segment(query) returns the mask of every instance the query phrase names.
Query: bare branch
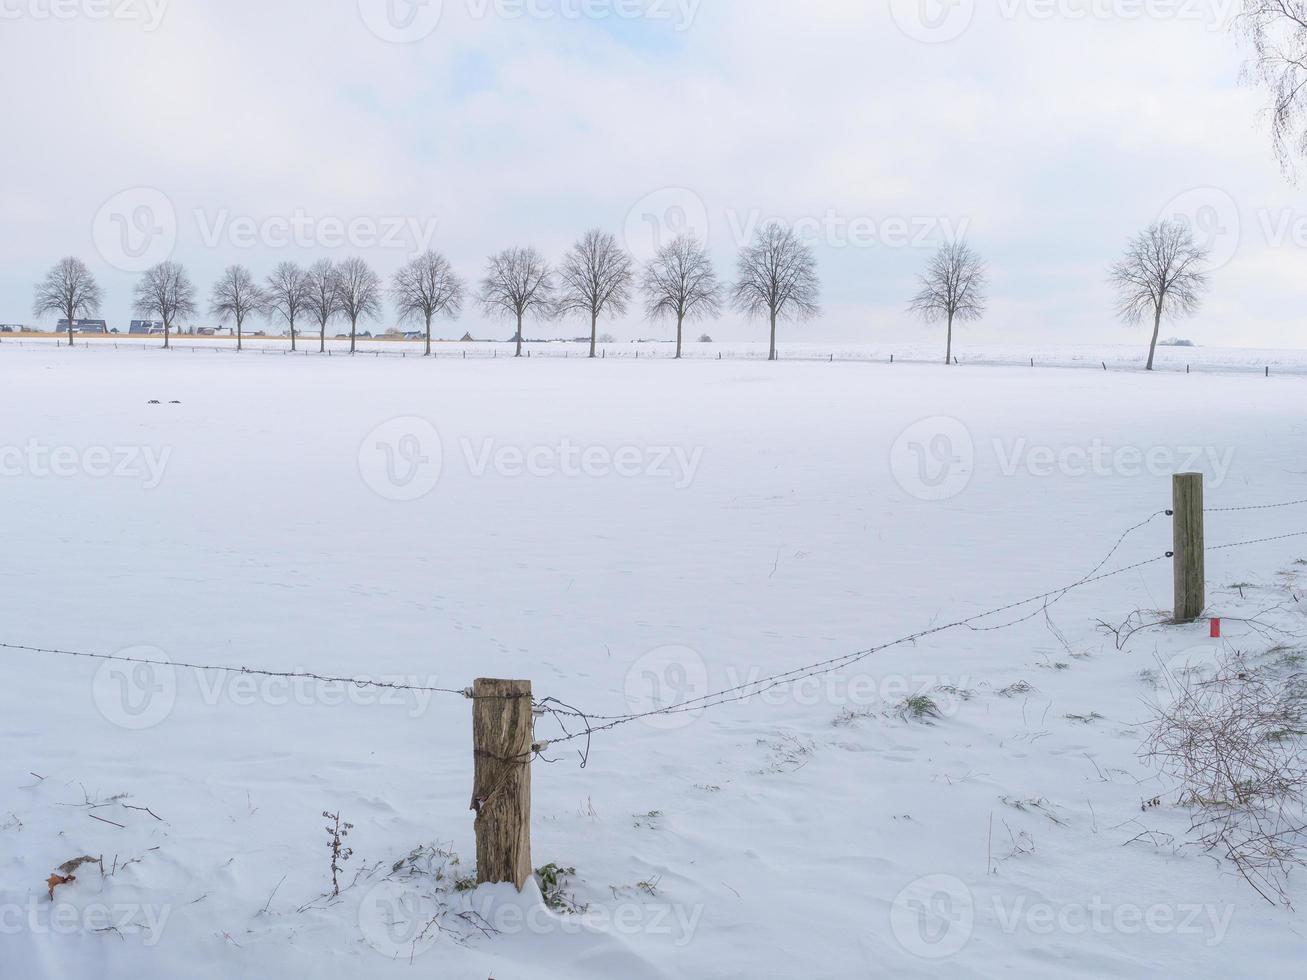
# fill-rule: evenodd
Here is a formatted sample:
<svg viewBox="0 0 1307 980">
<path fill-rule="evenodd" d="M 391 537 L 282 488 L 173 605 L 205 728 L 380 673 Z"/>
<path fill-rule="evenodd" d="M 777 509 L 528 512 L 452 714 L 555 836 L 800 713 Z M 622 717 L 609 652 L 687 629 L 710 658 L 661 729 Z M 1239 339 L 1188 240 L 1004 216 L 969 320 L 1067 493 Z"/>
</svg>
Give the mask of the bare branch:
<svg viewBox="0 0 1307 980">
<path fill-rule="evenodd" d="M 1307 156 L 1307 0 L 1244 0 L 1243 10 L 1235 21 L 1235 28 L 1252 49 L 1252 56 L 1243 69 L 1244 80 L 1266 89 L 1270 97 L 1269 115 L 1273 147 L 1286 175 L 1295 178 L 1297 158 Z"/>
</svg>

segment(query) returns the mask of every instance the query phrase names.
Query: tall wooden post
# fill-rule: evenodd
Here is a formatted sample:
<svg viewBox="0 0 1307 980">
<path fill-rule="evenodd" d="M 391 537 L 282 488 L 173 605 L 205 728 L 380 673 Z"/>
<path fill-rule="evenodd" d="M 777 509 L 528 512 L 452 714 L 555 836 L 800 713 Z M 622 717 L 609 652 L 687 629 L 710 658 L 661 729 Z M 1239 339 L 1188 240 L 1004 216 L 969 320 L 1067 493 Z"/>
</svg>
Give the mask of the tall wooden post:
<svg viewBox="0 0 1307 980">
<path fill-rule="evenodd" d="M 1199 473 L 1175 474 L 1173 481 L 1174 557 L 1174 618 L 1177 623 L 1191 622 L 1201 616 L 1205 607 L 1205 552 L 1203 475 Z"/>
<path fill-rule="evenodd" d="M 475 771 L 471 809 L 475 811 L 476 854 L 479 883 L 512 882 L 520 891 L 533 873 L 530 845 L 530 792 L 533 733 L 532 687 L 530 681 L 479 679 L 474 682 L 473 734 Z"/>
</svg>

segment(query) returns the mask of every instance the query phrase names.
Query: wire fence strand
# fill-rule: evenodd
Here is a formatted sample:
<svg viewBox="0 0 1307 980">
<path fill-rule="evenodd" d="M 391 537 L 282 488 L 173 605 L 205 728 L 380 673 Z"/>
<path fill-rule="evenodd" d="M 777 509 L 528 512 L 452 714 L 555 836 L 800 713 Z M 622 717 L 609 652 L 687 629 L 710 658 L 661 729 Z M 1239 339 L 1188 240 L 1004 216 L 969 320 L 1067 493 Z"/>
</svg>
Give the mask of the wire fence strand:
<svg viewBox="0 0 1307 980">
<path fill-rule="evenodd" d="M 1307 498 L 1270 504 L 1242 506 L 1234 506 L 1215 508 L 1205 508 L 1205 513 L 1228 513 L 1277 509 L 1307 504 Z"/>
<path fill-rule="evenodd" d="M 537 714 L 551 716 L 564 733 L 559 737 L 537 743 L 536 756 L 549 746 L 585 739 L 587 747 L 582 753 L 582 766 L 586 765 L 592 736 L 645 718 L 700 711 L 753 698 L 793 681 L 824 675 L 849 667 L 881 652 L 954 629 L 965 628 L 977 632 L 1005 629 L 1032 619 L 1076 589 L 1147 567 L 1174 557 L 1170 551 L 1105 572 L 1101 571 L 1131 536 L 1172 511 L 1162 509 L 1124 531 L 1100 561 L 1085 576 L 1066 585 L 942 624 L 933 626 L 859 651 L 786 670 L 671 705 L 618 715 L 602 715 L 586 712 L 557 698 L 547 697 L 533 702 Z M 305 671 L 282 671 L 265 668 L 209 664 L 2 642 L 0 649 L 46 655 L 278 678 L 302 679 L 367 688 L 446 694 L 472 700 L 501 698 L 505 695 L 475 696 L 471 687 L 453 688 L 380 680 L 357 676 L 337 676 Z M 1307 530 L 1207 547 L 1207 551 L 1221 551 L 1303 537 L 1307 537 Z M 983 625 L 985 620 L 1029 606 L 1035 606 L 1029 613 L 1003 623 Z M 1219 510 L 1260 510 L 1291 506 L 1307 500 L 1243 508 L 1224 508 Z"/>
<path fill-rule="evenodd" d="M 582 753 L 582 766 L 587 762 L 591 736 L 643 719 L 701 711 L 754 698 L 785 684 L 815 676 L 823 676 L 857 663 L 883 651 L 957 628 L 966 628 L 978 632 L 1007 628 L 1032 619 L 1075 589 L 1143 568 L 1173 558 L 1172 551 L 1104 573 L 1100 572 L 1131 535 L 1171 511 L 1159 511 L 1125 531 L 1105 556 L 1088 575 L 1066 586 L 948 623 L 931 627 L 858 652 L 778 673 L 671 705 L 623 715 L 600 715 L 583 712 L 550 699 L 541 702 L 563 729 L 564 735 L 541 745 L 558 745 L 582 739 L 586 739 L 586 748 Z M 1217 551 L 1307 536 L 1307 530 L 1276 536 L 1230 543 L 1207 549 Z M 983 620 L 1035 603 L 1040 603 L 1031 613 L 1006 623 L 986 626 L 975 625 Z M 573 732 L 565 722 L 579 729 Z"/>
</svg>

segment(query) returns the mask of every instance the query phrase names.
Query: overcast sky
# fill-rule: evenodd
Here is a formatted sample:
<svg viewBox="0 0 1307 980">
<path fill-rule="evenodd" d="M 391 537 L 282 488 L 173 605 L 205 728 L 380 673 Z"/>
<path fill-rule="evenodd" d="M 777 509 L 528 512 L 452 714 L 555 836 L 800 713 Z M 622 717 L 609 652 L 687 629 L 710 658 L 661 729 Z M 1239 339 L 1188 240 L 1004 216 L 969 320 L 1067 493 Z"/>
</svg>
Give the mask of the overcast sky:
<svg viewBox="0 0 1307 980">
<path fill-rule="evenodd" d="M 992 303 L 983 324 L 963 328 L 969 342 L 1145 342 L 1144 330 L 1116 324 L 1105 272 L 1131 234 L 1163 215 L 1185 214 L 1214 253 L 1213 289 L 1200 316 L 1162 330 L 1214 346 L 1307 346 L 1301 307 L 1307 284 L 1307 200 L 1279 171 L 1262 118 L 1263 94 L 1238 83 L 1243 53 L 1228 29 L 1232 0 L 536 0 L 152 0 L 0 0 L 0 77 L 4 84 L 5 154 L 0 189 L 0 322 L 31 322 L 32 285 L 59 256 L 77 254 L 100 276 L 110 323 L 125 329 L 137 270 L 169 256 L 185 264 L 204 297 L 223 266 L 242 262 L 262 278 L 277 261 L 361 255 L 387 276 L 417 249 L 441 249 L 469 281 L 479 278 L 488 252 L 532 243 L 554 259 L 588 226 L 613 230 L 639 258 L 682 227 L 704 234 L 724 276 L 732 273 L 736 248 L 763 220 L 784 219 L 816 244 L 823 282 L 823 318 L 783 329 L 782 338 L 842 341 L 929 338 L 905 311 L 918 272 L 941 237 L 962 232 L 990 262 Z M 764 329 L 730 316 L 707 329 L 721 339 L 765 338 Z M 509 336 L 473 309 L 445 335 Z M 620 338 L 671 334 L 632 315 L 603 328 Z M 577 335 L 589 330 L 580 323 L 527 333 Z"/>
</svg>

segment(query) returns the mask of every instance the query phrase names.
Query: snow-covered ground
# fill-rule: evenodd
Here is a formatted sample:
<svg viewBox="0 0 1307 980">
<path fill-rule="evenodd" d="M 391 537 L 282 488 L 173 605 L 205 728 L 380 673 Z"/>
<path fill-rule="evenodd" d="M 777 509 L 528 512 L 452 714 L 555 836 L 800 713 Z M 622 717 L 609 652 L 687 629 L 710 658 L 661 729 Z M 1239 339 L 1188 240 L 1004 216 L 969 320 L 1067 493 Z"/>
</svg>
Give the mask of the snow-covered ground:
<svg viewBox="0 0 1307 980">
<path fill-rule="evenodd" d="M 656 716 L 596 734 L 584 769 L 572 741 L 533 764 L 533 864 L 576 868 L 567 890 L 584 915 L 544 912 L 534 890 L 453 887 L 472 867 L 470 703 L 458 697 L 0 651 L 0 976 L 18 978 L 701 978 L 1287 976 L 1301 970 L 1307 915 L 1267 904 L 1224 863 L 1185 844 L 1190 819 L 1170 785 L 1137 757 L 1160 665 L 1236 648 L 1260 657 L 1275 641 L 1236 621 L 1214 642 L 1204 624 L 1143 630 L 1121 649 L 1096 624 L 1170 606 L 1171 564 L 1164 559 L 1072 591 L 1043 614 L 1000 630 L 939 632 L 834 671 L 706 712 Z M 1172 471 L 1205 471 L 1211 508 L 1307 499 L 1303 378 L 993 367 L 980 372 L 931 364 L 543 359 L 298 358 L 0 345 L 0 484 L 3 488 L 0 643 L 463 688 L 478 676 L 531 678 L 536 695 L 612 716 L 834 658 L 1073 582 L 1092 571 L 1125 530 L 1168 507 Z M 1303 631 L 1307 536 L 1210 553 L 1211 612 L 1238 620 L 1259 609 L 1282 630 Z M 1217 545 L 1307 530 L 1307 506 L 1211 515 L 1208 542 Z M 1164 515 L 1129 535 L 1104 571 L 1163 556 L 1171 544 Z M 339 898 L 332 898 L 324 810 L 353 824 Z M 931 696 L 943 717 L 923 721 L 896 709 L 913 694 Z M 48 876 L 83 854 L 104 862 L 82 866 L 48 898 Z M 1003 625 L 1038 607 L 1026 607 L 974 625 Z M 537 736 L 561 734 L 546 716 Z"/>
<path fill-rule="evenodd" d="M 1147 356 L 1147 337 L 1140 333 L 1134 343 L 1078 345 L 970 344 L 959 334 L 954 352 L 960 367 L 989 366 L 1021 366 L 1132 370 L 1143 369 Z M 1159 346 L 1155 368 L 1161 372 L 1215 372 L 1307 374 L 1307 350 Z M 942 363 L 945 351 L 942 338 L 932 335 L 917 343 L 854 343 L 791 341 L 783 337 L 777 346 L 782 360 Z M 728 342 L 698 343 L 690 330 L 683 346 L 683 357 L 696 360 L 739 359 L 765 360 L 769 351 L 766 342 Z M 435 359 L 500 358 L 513 355 L 511 343 L 483 341 L 466 342 L 442 341 L 434 344 Z M 671 358 L 676 354 L 673 341 L 603 343 L 597 347 L 604 358 Z M 356 349 L 368 356 L 405 359 L 423 354 L 422 342 L 359 337 Z M 120 350 L 163 350 L 161 337 L 77 337 L 76 344 Z M 524 348 L 532 358 L 585 358 L 589 344 L 572 341 L 527 342 Z M 189 353 L 235 353 L 235 338 L 179 335 L 171 343 Z M 246 353 L 290 355 L 288 338 L 248 336 L 243 342 Z M 63 342 L 63 338 L 49 336 L 0 338 L 0 346 L 38 348 Z M 317 356 L 320 344 L 316 335 L 299 337 L 296 355 Z M 349 352 L 349 342 L 332 333 L 325 342 L 333 356 Z"/>
</svg>

